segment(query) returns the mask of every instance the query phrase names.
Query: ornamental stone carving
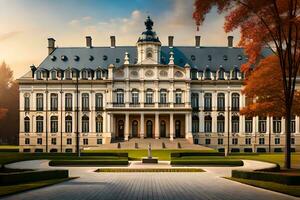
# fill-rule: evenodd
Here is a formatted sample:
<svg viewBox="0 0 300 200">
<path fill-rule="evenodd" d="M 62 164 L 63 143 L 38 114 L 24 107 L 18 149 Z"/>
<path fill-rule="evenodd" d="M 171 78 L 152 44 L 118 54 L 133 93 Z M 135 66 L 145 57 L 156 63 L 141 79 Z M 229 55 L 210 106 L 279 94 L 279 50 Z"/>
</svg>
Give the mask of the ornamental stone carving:
<svg viewBox="0 0 300 200">
<path fill-rule="evenodd" d="M 174 74 L 175 77 L 178 78 L 182 78 L 183 77 L 183 73 L 179 71 L 176 71 Z"/>
<path fill-rule="evenodd" d="M 151 70 L 147 70 L 145 73 L 145 76 L 148 77 L 152 77 L 154 74 L 155 73 Z"/>
<path fill-rule="evenodd" d="M 161 77 L 167 77 L 168 76 L 168 72 L 165 70 L 161 70 L 159 74 Z"/>
</svg>

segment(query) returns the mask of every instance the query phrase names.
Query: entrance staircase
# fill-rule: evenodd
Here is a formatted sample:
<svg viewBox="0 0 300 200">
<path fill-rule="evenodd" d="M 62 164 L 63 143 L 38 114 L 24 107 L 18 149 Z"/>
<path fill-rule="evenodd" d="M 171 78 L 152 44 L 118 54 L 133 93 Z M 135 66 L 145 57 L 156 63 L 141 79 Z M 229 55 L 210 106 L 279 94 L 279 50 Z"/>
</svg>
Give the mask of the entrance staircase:
<svg viewBox="0 0 300 200">
<path fill-rule="evenodd" d="M 142 139 L 134 138 L 127 141 L 116 141 L 112 143 L 108 144 L 104 144 L 97 146 L 85 148 L 86 150 L 90 150 L 111 149 L 148 149 L 148 145 L 151 144 L 151 148 L 154 149 L 184 149 L 205 150 L 212 150 L 211 148 L 195 144 L 192 144 L 187 140 L 183 138 L 174 139 L 173 142 L 166 138 L 164 139 Z"/>
</svg>

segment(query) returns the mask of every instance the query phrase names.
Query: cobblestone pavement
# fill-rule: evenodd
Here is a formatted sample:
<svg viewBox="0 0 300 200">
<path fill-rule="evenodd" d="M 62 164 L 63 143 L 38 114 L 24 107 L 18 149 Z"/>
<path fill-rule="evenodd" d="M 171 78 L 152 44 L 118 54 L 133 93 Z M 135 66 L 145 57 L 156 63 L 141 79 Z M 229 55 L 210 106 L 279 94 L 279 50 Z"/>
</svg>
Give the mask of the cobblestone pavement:
<svg viewBox="0 0 300 200">
<path fill-rule="evenodd" d="M 297 199 L 297 198 L 266 190 L 257 188 L 222 178 L 220 176 L 229 175 L 232 168 L 224 167 L 201 167 L 208 172 L 196 173 L 98 173 L 92 172 L 97 168 L 93 167 L 68 167 L 71 176 L 80 176 L 80 178 L 47 187 L 26 192 L 2 198 L 8 200 L 84 200 L 98 199 L 127 200 L 142 199 L 165 200 L 169 199 L 176 200 L 193 199 L 202 200 L 217 200 L 221 199 L 228 200 L 264 200 L 268 199 L 272 200 Z M 19 168 L 17 167 L 28 168 L 43 169 L 48 168 L 48 161 L 26 161 L 9 165 L 9 167 Z M 245 161 L 245 168 L 249 169 L 262 167 L 268 164 L 256 161 Z"/>
</svg>

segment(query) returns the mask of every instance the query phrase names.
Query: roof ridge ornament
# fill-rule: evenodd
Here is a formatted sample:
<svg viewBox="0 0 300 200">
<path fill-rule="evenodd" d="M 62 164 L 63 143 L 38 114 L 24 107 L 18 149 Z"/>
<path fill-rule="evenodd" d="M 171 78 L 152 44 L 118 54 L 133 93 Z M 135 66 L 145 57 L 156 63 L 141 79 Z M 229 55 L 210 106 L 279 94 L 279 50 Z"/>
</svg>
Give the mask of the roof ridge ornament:
<svg viewBox="0 0 300 200">
<path fill-rule="evenodd" d="M 169 54 L 170 54 L 169 63 L 167 64 L 171 65 L 174 65 L 174 54 L 172 50 Z"/>
<path fill-rule="evenodd" d="M 125 52 L 124 64 L 126 65 L 127 64 L 128 66 L 129 62 L 129 56 L 128 52 Z"/>
</svg>

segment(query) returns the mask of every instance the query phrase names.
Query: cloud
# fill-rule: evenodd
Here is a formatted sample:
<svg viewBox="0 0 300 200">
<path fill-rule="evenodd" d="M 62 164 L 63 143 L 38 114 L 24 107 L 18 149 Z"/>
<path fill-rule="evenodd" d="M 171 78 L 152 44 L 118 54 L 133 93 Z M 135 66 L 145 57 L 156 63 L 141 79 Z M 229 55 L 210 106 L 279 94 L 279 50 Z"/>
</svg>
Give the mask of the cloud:
<svg viewBox="0 0 300 200">
<path fill-rule="evenodd" d="M 22 32 L 20 31 L 11 31 L 13 32 L 3 33 L 5 34 L 0 34 L 0 42 L 10 39 L 20 34 Z"/>
<path fill-rule="evenodd" d="M 68 24 L 72 27 L 78 27 L 82 25 L 85 25 L 88 21 L 92 20 L 92 17 L 90 16 L 85 16 L 83 17 L 78 19 L 74 19 L 69 22 Z"/>
</svg>

